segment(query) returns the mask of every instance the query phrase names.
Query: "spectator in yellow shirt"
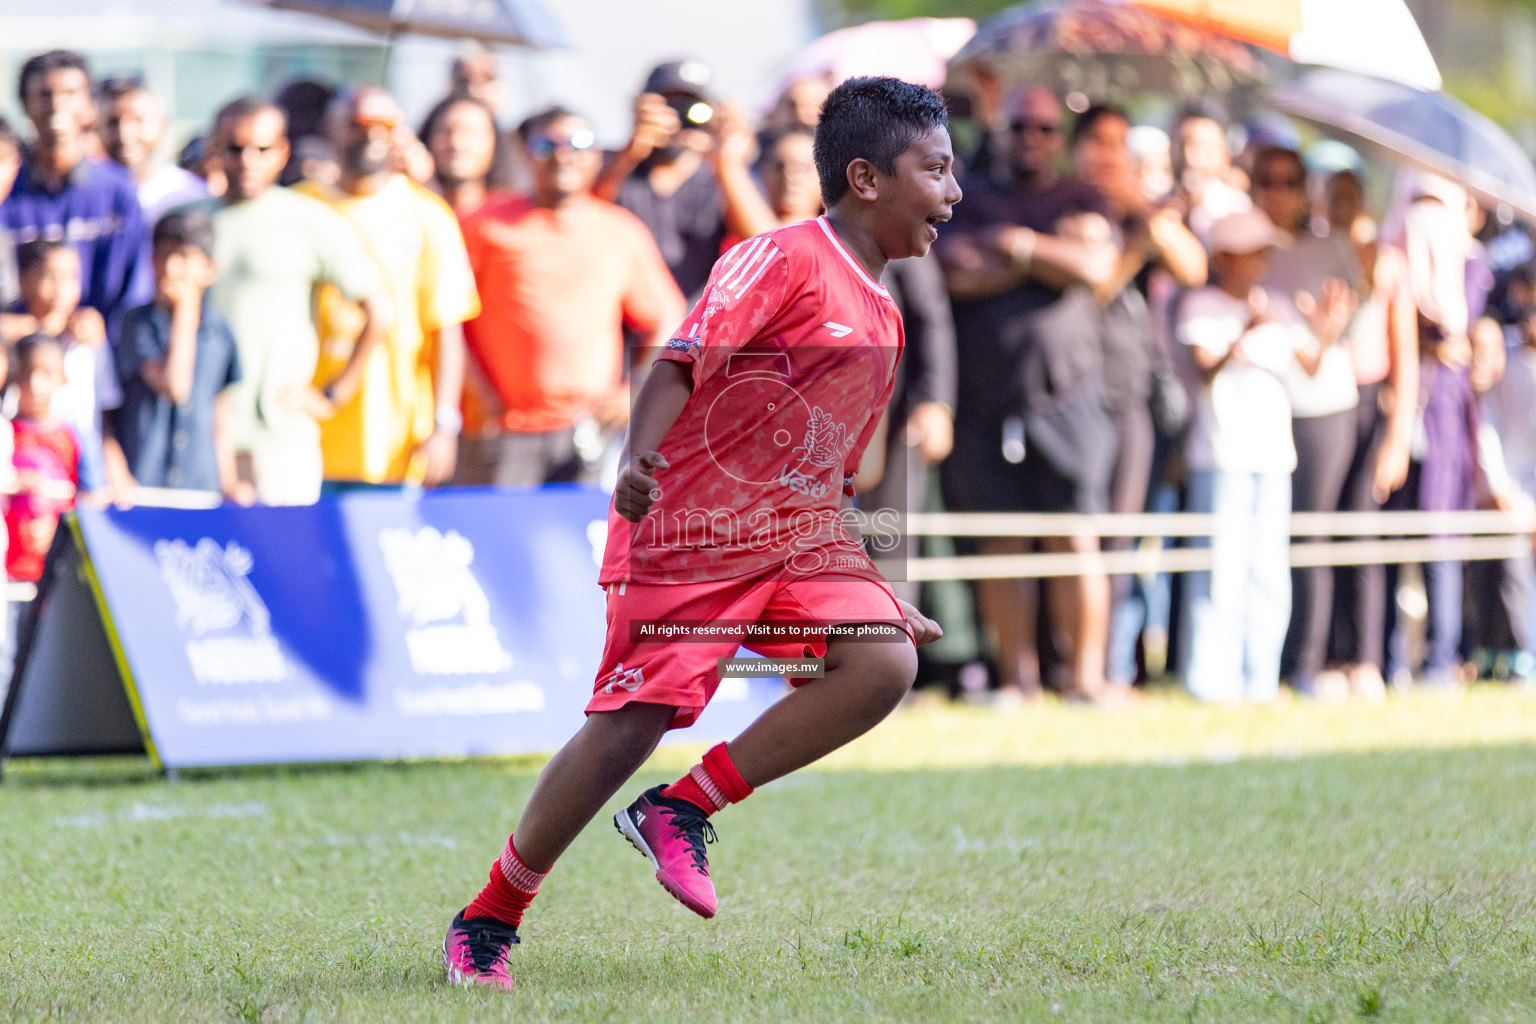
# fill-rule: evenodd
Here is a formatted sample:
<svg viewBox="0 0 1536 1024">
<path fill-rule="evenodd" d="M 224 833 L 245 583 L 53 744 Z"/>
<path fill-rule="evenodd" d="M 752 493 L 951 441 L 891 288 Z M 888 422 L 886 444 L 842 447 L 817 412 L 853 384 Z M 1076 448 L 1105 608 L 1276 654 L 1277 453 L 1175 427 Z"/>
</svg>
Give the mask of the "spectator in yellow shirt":
<svg viewBox="0 0 1536 1024">
<path fill-rule="evenodd" d="M 431 487 L 451 480 L 455 466 L 465 354 L 462 323 L 480 313 L 480 305 L 457 221 L 444 200 L 392 169 L 393 145 L 403 115 L 388 92 L 370 86 L 337 99 L 326 125 L 342 169 L 336 186 L 308 182 L 296 187 L 331 204 L 358 232 L 378 266 L 395 316 L 383 344 L 366 355 L 359 392 L 322 425 L 322 444 L 327 492 L 422 483 Z M 331 288 L 320 296 L 321 353 L 315 381 L 329 380 L 350 355 L 359 310 Z"/>
</svg>

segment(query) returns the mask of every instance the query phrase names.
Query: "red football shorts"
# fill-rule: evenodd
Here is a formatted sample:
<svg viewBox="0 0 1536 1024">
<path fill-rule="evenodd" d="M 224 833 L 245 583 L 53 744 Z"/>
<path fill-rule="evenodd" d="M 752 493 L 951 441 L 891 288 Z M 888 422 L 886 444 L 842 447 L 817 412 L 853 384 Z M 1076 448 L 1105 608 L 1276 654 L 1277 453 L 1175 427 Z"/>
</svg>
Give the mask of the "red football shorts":
<svg viewBox="0 0 1536 1024">
<path fill-rule="evenodd" d="M 896 623 L 912 638 L 894 594 L 886 583 L 866 580 L 810 579 L 782 582 L 732 581 L 679 584 L 614 583 L 607 586 L 607 638 L 587 713 L 614 710 L 634 701 L 677 707 L 671 729 L 691 726 L 718 688 L 717 662 L 745 647 L 767 658 L 824 658 L 828 644 L 824 635 L 808 631 L 794 640 L 651 640 L 635 639 L 639 623 L 698 623 L 724 620 L 764 623 Z M 793 686 L 810 680 L 789 680 Z"/>
</svg>

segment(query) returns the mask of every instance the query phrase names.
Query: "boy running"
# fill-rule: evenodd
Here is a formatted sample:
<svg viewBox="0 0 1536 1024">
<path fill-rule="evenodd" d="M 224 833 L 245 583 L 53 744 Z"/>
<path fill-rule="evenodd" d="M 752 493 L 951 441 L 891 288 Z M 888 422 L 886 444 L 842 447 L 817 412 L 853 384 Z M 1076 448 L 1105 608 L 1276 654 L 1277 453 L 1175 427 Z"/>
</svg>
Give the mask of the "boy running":
<svg viewBox="0 0 1536 1024">
<path fill-rule="evenodd" d="M 784 640 L 747 639 L 747 646 L 771 658 L 824 658 L 824 678 L 793 680 L 797 687 L 730 743 L 718 745 L 675 784 L 651 789 L 615 817 L 615 826 L 655 865 L 658 882 L 682 903 L 707 919 L 717 910 L 704 847 L 711 813 L 830 753 L 877 725 L 905 695 L 916 674 L 915 646 L 938 639 L 940 627 L 893 594 L 844 525 L 854 471 L 888 401 L 903 339 L 899 312 L 879 280 L 888 260 L 925 255 L 959 198 L 944 102 L 931 90 L 889 78 L 854 78 L 832 91 L 816 130 L 815 155 L 827 215 L 744 241 L 718 260 L 700 302 L 657 359 L 636 400 L 614 498 L 600 583 L 607 588 L 608 638 L 585 725 L 546 766 L 483 891 L 451 922 L 444 946 L 449 981 L 515 988 L 508 959 L 524 912 L 558 857 L 654 750 L 667 730 L 691 725 L 717 687 L 716 659 L 734 654 L 740 635 L 709 642 L 643 640 L 648 624 L 755 623 L 806 631 Z M 858 642 L 828 633 L 827 624 L 894 624 L 899 643 Z"/>
</svg>

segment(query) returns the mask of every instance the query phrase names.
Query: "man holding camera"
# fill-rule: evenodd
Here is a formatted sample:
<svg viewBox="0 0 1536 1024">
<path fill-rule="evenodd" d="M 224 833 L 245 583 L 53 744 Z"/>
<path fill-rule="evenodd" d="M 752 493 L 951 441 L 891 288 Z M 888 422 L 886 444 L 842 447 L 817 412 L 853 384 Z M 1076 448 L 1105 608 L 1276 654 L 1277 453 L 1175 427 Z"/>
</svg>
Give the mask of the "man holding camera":
<svg viewBox="0 0 1536 1024">
<path fill-rule="evenodd" d="M 648 227 L 676 283 L 691 304 L 697 300 L 728 238 L 746 238 L 778 227 L 778 221 L 750 175 L 756 140 L 744 116 L 733 107 L 723 106 L 710 96 L 711 69 L 697 60 L 681 60 L 660 65 L 651 72 L 635 105 L 635 128 L 627 145 L 608 160 L 593 193 L 630 211 Z"/>
</svg>

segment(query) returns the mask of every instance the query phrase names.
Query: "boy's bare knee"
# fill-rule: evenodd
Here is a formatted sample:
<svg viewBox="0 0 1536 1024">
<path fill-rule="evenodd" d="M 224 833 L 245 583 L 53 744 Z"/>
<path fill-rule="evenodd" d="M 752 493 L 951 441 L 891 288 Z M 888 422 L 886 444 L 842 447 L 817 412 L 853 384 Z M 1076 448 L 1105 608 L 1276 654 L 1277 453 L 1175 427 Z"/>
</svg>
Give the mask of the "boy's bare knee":
<svg viewBox="0 0 1536 1024">
<path fill-rule="evenodd" d="M 910 642 L 861 645 L 859 655 L 860 667 L 870 689 L 872 701 L 888 710 L 895 707 L 909 692 L 917 673 L 917 658 L 915 649 Z"/>
<path fill-rule="evenodd" d="M 908 693 L 916 680 L 918 669 L 918 659 L 916 649 L 911 642 L 903 642 L 899 644 L 890 644 L 886 645 L 894 656 L 890 668 L 891 692 L 893 696 L 893 703 L 899 703 Z"/>
<path fill-rule="evenodd" d="M 669 706 L 641 703 L 633 703 L 612 711 L 594 713 L 593 717 L 603 716 L 604 746 L 612 768 L 616 771 L 631 773 L 640 767 L 656 748 L 672 722 L 676 709 Z"/>
</svg>

